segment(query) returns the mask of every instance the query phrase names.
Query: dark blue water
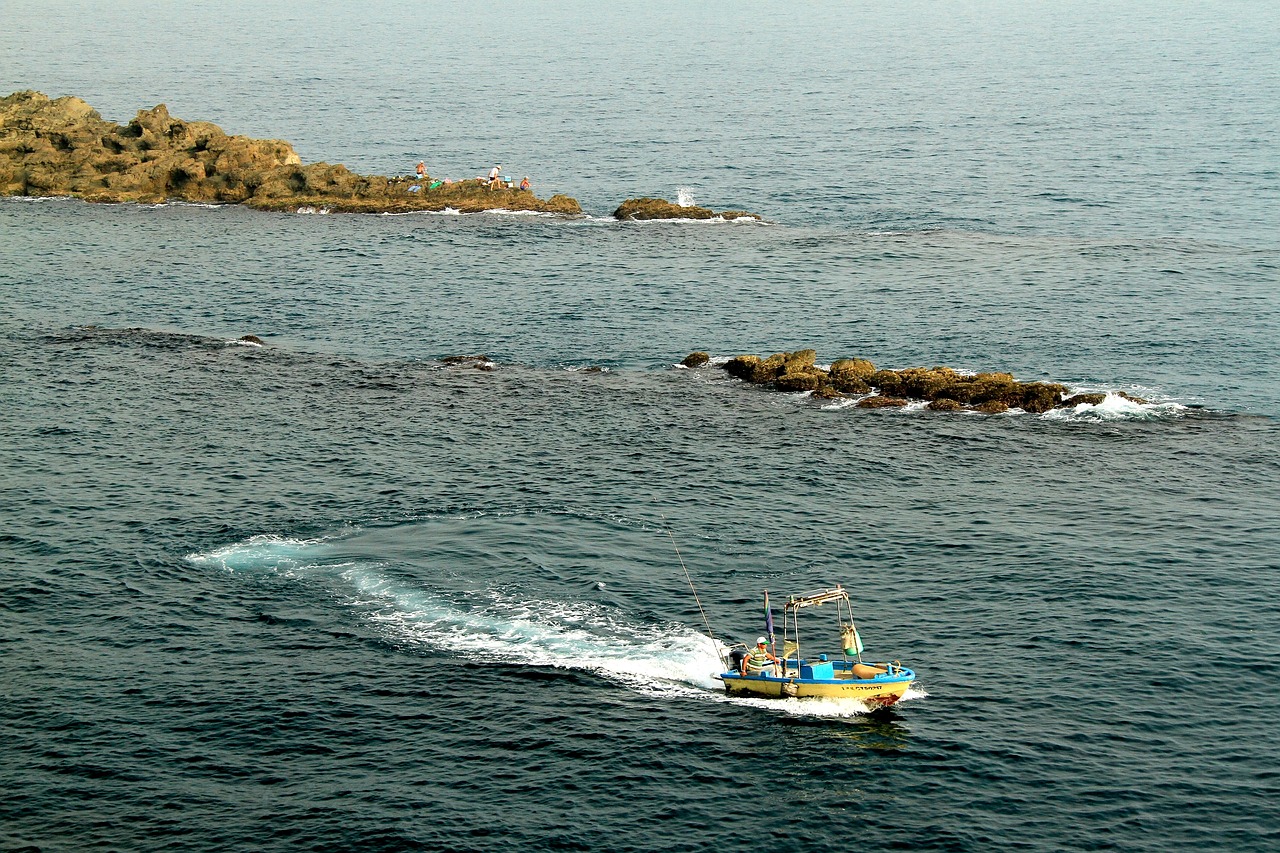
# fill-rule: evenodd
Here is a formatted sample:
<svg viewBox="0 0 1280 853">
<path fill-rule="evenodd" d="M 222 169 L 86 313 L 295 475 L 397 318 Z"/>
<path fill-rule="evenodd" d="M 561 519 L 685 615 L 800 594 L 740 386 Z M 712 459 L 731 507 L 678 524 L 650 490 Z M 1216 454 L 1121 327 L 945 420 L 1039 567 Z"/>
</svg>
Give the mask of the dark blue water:
<svg viewBox="0 0 1280 853">
<path fill-rule="evenodd" d="M 1279 846 L 1280 506 L 1280 242 L 1277 238 L 1280 18 L 1267 4 L 1037 4 L 783 6 L 362 4 L 359 10 L 272 4 L 17 3 L 0 29 L 0 89 L 80 95 L 116 122 L 163 100 L 175 115 L 293 141 L 303 156 L 385 174 L 426 159 L 433 173 L 467 177 L 494 162 L 583 201 L 589 217 L 268 215 L 235 208 L 91 206 L 68 200 L 0 200 L 0 819 L 2 849 L 722 850 L 1273 849 Z M 920 684 L 893 713 L 872 716 L 855 704 L 728 700 L 710 676 L 718 664 L 666 530 L 670 525 L 717 637 L 738 642 L 760 633 L 759 595 L 849 585 L 870 656 L 913 665 Z M 694 348 L 722 357 L 805 348 L 893 367 L 941 364 L 1143 396 L 1036 416 L 869 411 L 746 387 L 714 368 L 674 368 Z M 685 189 L 701 204 L 760 211 L 771 224 L 617 224 L 604 217 L 624 197 Z M 441 358 L 481 354 L 491 371 Z"/>
</svg>

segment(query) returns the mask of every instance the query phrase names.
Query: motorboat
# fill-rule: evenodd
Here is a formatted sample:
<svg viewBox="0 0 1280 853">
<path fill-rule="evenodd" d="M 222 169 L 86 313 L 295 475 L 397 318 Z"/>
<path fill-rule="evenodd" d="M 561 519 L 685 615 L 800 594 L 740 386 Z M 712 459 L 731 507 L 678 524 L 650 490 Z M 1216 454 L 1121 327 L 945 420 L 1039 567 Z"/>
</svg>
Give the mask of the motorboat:
<svg viewBox="0 0 1280 853">
<path fill-rule="evenodd" d="M 862 640 L 853 619 L 852 606 L 848 592 L 841 585 L 787 598 L 783 606 L 783 652 L 781 656 L 753 654 L 742 645 L 727 647 L 722 659 L 727 669 L 715 677 L 724 683 L 727 694 L 776 698 L 856 699 L 871 707 L 886 707 L 899 702 L 915 680 L 915 672 L 897 661 L 875 662 L 864 661 Z M 806 657 L 799 626 L 800 612 L 832 604 L 842 642 L 839 654 L 820 653 Z M 775 644 L 773 619 L 766 590 L 765 607 L 768 648 L 771 652 Z M 741 668 L 729 665 L 731 660 L 742 661 Z"/>
</svg>

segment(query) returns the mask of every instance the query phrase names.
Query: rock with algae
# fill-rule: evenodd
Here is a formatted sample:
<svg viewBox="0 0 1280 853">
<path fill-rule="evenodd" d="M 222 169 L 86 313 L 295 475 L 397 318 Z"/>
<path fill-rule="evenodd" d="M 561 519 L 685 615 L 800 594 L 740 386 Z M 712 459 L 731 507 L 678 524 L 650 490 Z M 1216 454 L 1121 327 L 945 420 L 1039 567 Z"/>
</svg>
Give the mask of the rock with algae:
<svg viewBox="0 0 1280 853">
<path fill-rule="evenodd" d="M 452 209 L 464 212 L 503 209 L 578 215 L 582 211 L 576 200 L 560 194 L 543 201 L 528 191 L 489 188 L 477 180 L 449 184 L 354 174 L 341 164 L 315 163 L 305 166 L 289 142 L 226 135 L 215 123 L 175 119 L 164 104 L 140 112 L 125 126 L 110 123 L 81 99 L 73 97 L 51 99 L 39 92 L 25 91 L 0 99 L 0 195 L 43 196 L 74 196 L 97 202 L 161 202 L 171 200 L 213 203 L 242 203 L 261 210 L 323 209 L 339 212 L 402 212 Z"/>
<path fill-rule="evenodd" d="M 650 197 L 627 199 L 614 212 L 613 217 L 620 220 L 690 219 L 699 220 L 707 220 L 719 218 L 727 220 L 746 218 L 760 220 L 759 215 L 742 211 L 726 211 L 719 213 L 707 208 L 696 206 L 682 206 L 663 199 Z"/>
<path fill-rule="evenodd" d="M 1105 397 L 1101 394 L 1084 394 L 1067 397 L 1067 386 L 1045 382 L 1019 382 L 1009 373 L 964 374 L 945 366 L 893 370 L 877 369 L 870 360 L 851 358 L 835 360 L 827 370 L 817 366 L 815 350 L 774 353 L 766 358 L 749 354 L 733 357 L 718 365 L 730 375 L 752 384 L 771 386 L 781 391 L 810 392 L 819 399 L 837 398 L 848 395 L 866 395 L 855 404 L 863 408 L 903 407 L 912 399 L 927 401 L 927 408 L 936 411 L 970 411 L 997 415 L 1015 407 L 1034 414 L 1087 402 L 1096 404 Z M 1119 392 L 1125 398 L 1141 404 L 1147 401 Z M 703 357 L 706 353 L 693 353 L 690 357 Z"/>
</svg>

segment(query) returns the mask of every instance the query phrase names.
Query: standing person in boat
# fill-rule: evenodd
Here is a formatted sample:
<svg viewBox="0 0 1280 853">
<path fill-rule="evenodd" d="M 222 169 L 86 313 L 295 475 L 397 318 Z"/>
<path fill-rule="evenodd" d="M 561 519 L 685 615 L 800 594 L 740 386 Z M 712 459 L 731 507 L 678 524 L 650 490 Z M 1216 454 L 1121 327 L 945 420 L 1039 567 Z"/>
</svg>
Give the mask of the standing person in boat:
<svg viewBox="0 0 1280 853">
<path fill-rule="evenodd" d="M 762 636 L 757 639 L 756 646 L 744 661 L 744 675 L 750 672 L 771 676 L 775 673 L 774 666 L 781 663 L 769 648 L 767 639 Z"/>
</svg>

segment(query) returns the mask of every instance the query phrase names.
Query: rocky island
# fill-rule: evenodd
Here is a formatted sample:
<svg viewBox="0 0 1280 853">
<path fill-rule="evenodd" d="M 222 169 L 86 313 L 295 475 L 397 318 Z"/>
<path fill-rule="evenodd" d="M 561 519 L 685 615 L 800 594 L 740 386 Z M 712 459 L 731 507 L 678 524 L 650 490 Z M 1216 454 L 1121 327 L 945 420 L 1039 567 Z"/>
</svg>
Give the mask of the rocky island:
<svg viewBox="0 0 1280 853">
<path fill-rule="evenodd" d="M 1043 413 L 1055 408 L 1070 408 L 1082 403 L 1097 405 L 1107 396 L 1101 393 L 1067 396 L 1068 388 L 1058 383 L 1018 381 L 1009 373 L 963 374 L 949 367 L 913 368 L 894 370 L 877 369 L 871 361 L 855 358 L 836 359 L 827 369 L 817 366 L 815 350 L 808 349 L 762 357 L 755 355 L 739 355 L 717 366 L 731 375 L 752 384 L 768 386 L 780 391 L 807 392 L 824 399 L 859 398 L 855 405 L 862 408 L 906 407 L 912 399 L 928 401 L 927 409 L 943 411 L 973 411 L 995 415 L 1016 407 L 1030 413 Z M 693 352 L 681 362 L 686 367 L 700 367 L 711 362 L 708 352 Z M 1139 404 L 1149 402 L 1120 392 L 1121 397 Z"/>
<path fill-rule="evenodd" d="M 124 127 L 105 120 L 87 102 L 75 97 L 52 99 L 38 92 L 24 91 L 0 99 L 0 196 L 72 196 L 95 202 L 159 202 L 170 201 L 240 204 L 263 210 L 323 209 L 338 212 L 368 213 L 455 210 L 469 213 L 500 209 L 578 215 L 582 212 L 577 200 L 561 194 L 540 200 L 531 191 L 503 188 L 491 189 L 480 179 L 449 183 L 400 177 L 356 175 L 340 164 L 316 163 L 305 166 L 289 142 L 226 135 L 215 123 L 174 119 L 163 104 L 141 112 Z"/>
<path fill-rule="evenodd" d="M 761 220 L 759 215 L 742 211 L 728 211 L 717 213 L 710 209 L 693 205 L 679 205 L 660 198 L 642 197 L 624 201 L 615 211 L 613 217 L 619 220 L 691 219 L 706 220 L 718 218 L 726 220 L 745 219 Z"/>
</svg>

